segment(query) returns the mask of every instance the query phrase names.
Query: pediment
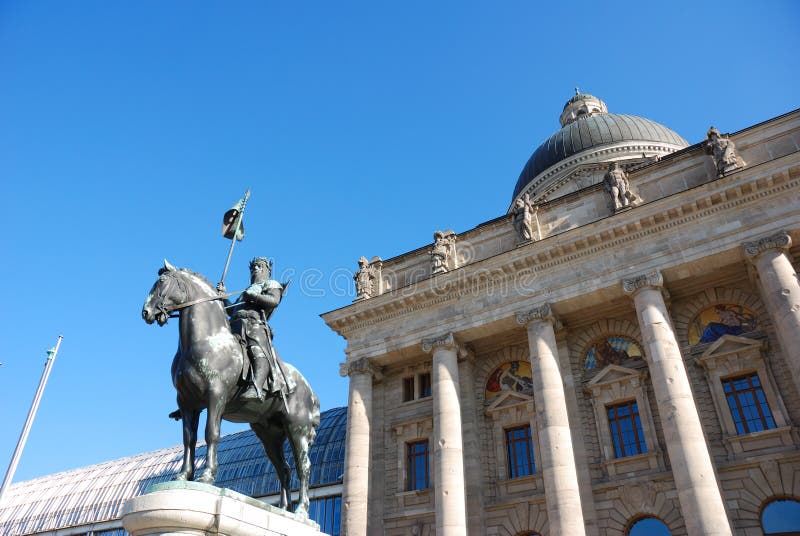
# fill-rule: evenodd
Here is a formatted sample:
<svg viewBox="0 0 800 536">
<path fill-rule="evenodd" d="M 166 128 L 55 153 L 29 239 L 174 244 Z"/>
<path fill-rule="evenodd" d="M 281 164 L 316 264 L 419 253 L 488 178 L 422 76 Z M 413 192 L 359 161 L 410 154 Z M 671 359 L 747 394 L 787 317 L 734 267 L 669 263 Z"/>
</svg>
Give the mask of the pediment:
<svg viewBox="0 0 800 536">
<path fill-rule="evenodd" d="M 508 390 L 502 392 L 493 399 L 485 411 L 490 412 L 495 411 L 529 402 L 533 400 L 533 396 L 520 392 Z"/>
<path fill-rule="evenodd" d="M 747 352 L 760 349 L 762 345 L 762 341 L 734 335 L 727 334 L 722 336 L 714 342 L 703 353 L 699 358 L 705 360 L 735 353 Z"/>
<path fill-rule="evenodd" d="M 611 364 L 601 370 L 587 385 L 588 390 L 595 387 L 629 379 L 640 378 L 642 373 L 637 370 L 617 365 Z"/>
</svg>

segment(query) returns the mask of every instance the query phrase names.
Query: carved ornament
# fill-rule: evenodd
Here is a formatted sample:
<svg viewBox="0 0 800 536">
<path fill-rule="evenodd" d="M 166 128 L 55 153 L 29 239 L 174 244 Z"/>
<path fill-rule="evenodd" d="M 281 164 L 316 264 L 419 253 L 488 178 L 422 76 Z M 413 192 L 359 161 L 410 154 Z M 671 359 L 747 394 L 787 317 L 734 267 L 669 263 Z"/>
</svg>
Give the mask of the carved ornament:
<svg viewBox="0 0 800 536">
<path fill-rule="evenodd" d="M 376 378 L 380 378 L 381 368 L 370 362 L 368 358 L 365 357 L 348 363 L 340 363 L 340 368 L 339 372 L 342 377 L 350 376 L 360 374 L 368 374 Z"/>
<path fill-rule="evenodd" d="M 772 249 L 785 250 L 792 246 L 791 236 L 783 230 L 773 235 L 768 236 L 755 241 L 748 241 L 743 244 L 744 251 L 746 256 L 752 259 L 760 254 Z"/>
<path fill-rule="evenodd" d="M 516 314 L 516 320 L 518 324 L 526 325 L 533 321 L 548 321 L 558 326 L 559 323 L 553 312 L 549 303 L 545 303 L 545 304 L 527 311 Z"/>
<path fill-rule="evenodd" d="M 659 270 L 653 270 L 637 276 L 623 279 L 622 283 L 624 291 L 629 294 L 633 294 L 642 289 L 647 288 L 654 288 L 663 289 L 663 277 Z"/>
<path fill-rule="evenodd" d="M 459 353 L 465 352 L 465 349 L 460 345 L 458 341 L 452 333 L 449 332 L 440 336 L 428 338 L 424 338 L 422 342 L 423 349 L 427 354 L 439 348 L 443 348 L 455 350 Z"/>
</svg>

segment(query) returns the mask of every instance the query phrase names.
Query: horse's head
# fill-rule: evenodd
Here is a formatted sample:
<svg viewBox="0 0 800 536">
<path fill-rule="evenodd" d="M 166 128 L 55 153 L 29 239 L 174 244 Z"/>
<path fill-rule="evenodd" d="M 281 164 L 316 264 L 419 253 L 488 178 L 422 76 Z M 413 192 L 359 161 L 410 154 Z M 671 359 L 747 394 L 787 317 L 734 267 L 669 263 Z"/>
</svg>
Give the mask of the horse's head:
<svg viewBox="0 0 800 536">
<path fill-rule="evenodd" d="M 158 272 L 159 276 L 147 297 L 142 310 L 142 317 L 149 325 L 156 321 L 162 327 L 167 321 L 170 313 L 179 305 L 188 301 L 189 295 L 185 283 L 182 278 L 181 271 L 174 267 L 165 258 L 164 265 Z"/>
</svg>

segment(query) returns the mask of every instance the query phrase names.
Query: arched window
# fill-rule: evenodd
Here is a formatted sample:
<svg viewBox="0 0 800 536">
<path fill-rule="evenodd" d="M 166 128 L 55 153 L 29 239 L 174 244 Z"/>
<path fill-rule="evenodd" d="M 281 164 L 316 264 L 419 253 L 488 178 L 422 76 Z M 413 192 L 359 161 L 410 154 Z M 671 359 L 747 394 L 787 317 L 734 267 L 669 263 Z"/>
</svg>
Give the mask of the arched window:
<svg viewBox="0 0 800 536">
<path fill-rule="evenodd" d="M 761 517 L 762 529 L 766 535 L 778 535 L 785 536 L 800 535 L 800 503 L 796 500 L 789 499 L 785 500 L 776 500 L 769 503 L 764 509 Z"/>
<path fill-rule="evenodd" d="M 671 533 L 667 526 L 660 520 L 654 517 L 645 517 L 635 522 L 630 528 L 628 532 L 628 536 L 671 536 Z"/>
</svg>

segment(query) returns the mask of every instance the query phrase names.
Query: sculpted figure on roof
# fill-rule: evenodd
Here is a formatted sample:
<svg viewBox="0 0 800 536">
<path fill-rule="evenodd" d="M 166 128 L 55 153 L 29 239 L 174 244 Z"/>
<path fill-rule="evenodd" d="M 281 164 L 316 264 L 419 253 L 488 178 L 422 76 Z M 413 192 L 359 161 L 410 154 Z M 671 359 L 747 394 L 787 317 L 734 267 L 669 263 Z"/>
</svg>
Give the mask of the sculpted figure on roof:
<svg viewBox="0 0 800 536">
<path fill-rule="evenodd" d="M 452 230 L 446 231 L 436 231 L 434 234 L 434 244 L 430 252 L 431 256 L 431 272 L 433 275 L 447 272 L 455 267 L 455 247 L 456 235 Z"/>
<path fill-rule="evenodd" d="M 620 168 L 619 163 L 615 161 L 610 164 L 607 172 L 603 178 L 603 183 L 605 188 L 612 200 L 615 211 L 632 206 L 637 200 L 636 196 L 630 191 L 629 183 L 625 172 Z"/>
<path fill-rule="evenodd" d="M 706 153 L 711 155 L 714 161 L 718 175 L 720 175 L 745 166 L 745 162 L 738 154 L 734 142 L 726 135 L 722 136 L 717 128 L 711 126 L 707 134 L 706 149 Z"/>
<path fill-rule="evenodd" d="M 530 199 L 530 195 L 527 193 L 517 199 L 514 206 L 512 214 L 512 224 L 519 238 L 520 242 L 527 242 L 539 239 L 539 230 L 537 214 L 538 212 L 538 206 L 533 204 Z"/>
</svg>

